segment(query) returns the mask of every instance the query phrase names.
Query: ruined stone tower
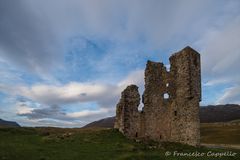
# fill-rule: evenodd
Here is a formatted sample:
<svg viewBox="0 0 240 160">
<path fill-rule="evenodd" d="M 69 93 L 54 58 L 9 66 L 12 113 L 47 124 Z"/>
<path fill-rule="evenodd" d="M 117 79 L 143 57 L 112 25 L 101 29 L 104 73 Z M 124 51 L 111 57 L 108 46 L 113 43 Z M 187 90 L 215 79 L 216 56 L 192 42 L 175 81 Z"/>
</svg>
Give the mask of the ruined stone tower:
<svg viewBox="0 0 240 160">
<path fill-rule="evenodd" d="M 157 141 L 163 141 L 178 142 L 196 146 L 199 144 L 200 136 L 199 107 L 199 103 L 201 100 L 201 84 L 200 61 L 200 54 L 191 48 L 187 47 L 182 50 L 174 54 L 169 58 L 171 67 L 169 72 L 167 70 L 163 63 L 148 61 L 145 70 L 145 90 L 142 99 L 144 106 L 141 112 L 137 110 L 140 103 L 140 95 L 138 91 L 138 87 L 135 85 L 130 85 L 122 92 L 120 101 L 117 105 L 116 111 L 115 128 L 116 128 L 125 135 L 130 138 L 138 138 L 149 139 Z"/>
</svg>

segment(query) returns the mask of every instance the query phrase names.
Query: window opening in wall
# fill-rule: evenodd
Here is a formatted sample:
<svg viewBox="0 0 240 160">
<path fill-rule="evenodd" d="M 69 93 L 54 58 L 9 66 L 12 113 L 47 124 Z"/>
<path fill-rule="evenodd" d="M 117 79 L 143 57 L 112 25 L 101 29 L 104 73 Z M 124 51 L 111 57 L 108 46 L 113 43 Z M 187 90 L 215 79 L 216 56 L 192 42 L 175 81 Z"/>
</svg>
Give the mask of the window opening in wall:
<svg viewBox="0 0 240 160">
<path fill-rule="evenodd" d="M 174 111 L 174 115 L 177 116 L 177 111 Z"/>
<path fill-rule="evenodd" d="M 138 135 L 138 132 L 136 132 L 135 136 L 137 139 Z"/>
<path fill-rule="evenodd" d="M 138 111 L 141 112 L 143 109 L 144 105 L 145 104 L 141 103 L 140 104 L 138 107 Z"/>
<path fill-rule="evenodd" d="M 142 90 L 140 93 L 141 96 L 142 94 L 141 98 L 140 103 L 138 107 L 138 111 L 141 112 L 143 111 L 144 103 L 144 95 Z"/>
<path fill-rule="evenodd" d="M 164 99 L 169 99 L 169 94 L 168 93 L 164 93 Z"/>
<path fill-rule="evenodd" d="M 160 139 L 162 139 L 162 135 L 160 135 Z"/>
<path fill-rule="evenodd" d="M 170 64 L 167 64 L 166 67 L 166 71 L 169 72 L 170 72 Z"/>
</svg>

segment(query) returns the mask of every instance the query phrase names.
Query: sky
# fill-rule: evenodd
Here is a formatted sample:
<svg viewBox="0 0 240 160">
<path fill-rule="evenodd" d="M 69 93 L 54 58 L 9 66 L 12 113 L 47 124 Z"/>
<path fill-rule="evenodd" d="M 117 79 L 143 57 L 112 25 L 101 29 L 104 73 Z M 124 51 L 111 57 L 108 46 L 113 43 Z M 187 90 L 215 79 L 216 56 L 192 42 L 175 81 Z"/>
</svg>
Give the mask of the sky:
<svg viewBox="0 0 240 160">
<path fill-rule="evenodd" d="M 147 60 L 162 62 L 169 67 L 169 56 L 187 46 L 191 46 L 201 54 L 202 84 L 202 100 L 201 105 L 222 104 L 240 104 L 240 8 L 240 0 L 234 0 L 122 0 L 43 0 L 39 1 L 21 0 L 0 0 L 0 118 L 17 122 L 23 126 L 80 127 L 90 122 L 103 118 L 115 115 L 115 108 L 120 96 L 121 91 L 129 84 L 137 84 L 141 93 L 144 87 L 144 71 Z"/>
</svg>

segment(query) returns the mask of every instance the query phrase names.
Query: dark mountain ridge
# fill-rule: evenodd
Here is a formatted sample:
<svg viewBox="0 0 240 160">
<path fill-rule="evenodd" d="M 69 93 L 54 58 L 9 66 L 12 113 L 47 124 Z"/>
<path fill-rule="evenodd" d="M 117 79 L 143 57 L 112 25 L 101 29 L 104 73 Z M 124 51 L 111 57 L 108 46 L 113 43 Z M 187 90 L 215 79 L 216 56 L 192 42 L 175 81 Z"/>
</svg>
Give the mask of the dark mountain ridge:
<svg viewBox="0 0 240 160">
<path fill-rule="evenodd" d="M 214 105 L 202 106 L 200 110 L 200 119 L 201 123 L 206 123 L 221 122 L 225 122 L 240 119 L 240 105 L 234 104 L 228 104 L 224 105 Z"/>
<path fill-rule="evenodd" d="M 201 106 L 200 109 L 200 119 L 201 123 L 207 123 L 222 122 L 226 122 L 234 120 L 240 119 L 240 105 L 234 104 L 227 104 L 225 105 L 215 105 Z M 96 121 L 92 122 L 84 126 L 83 128 L 96 127 L 113 128 L 114 124 L 115 117 L 109 117 Z"/>
<path fill-rule="evenodd" d="M 11 121 L 7 121 L 0 119 L 0 127 L 20 127 L 20 125 L 16 122 Z"/>
</svg>

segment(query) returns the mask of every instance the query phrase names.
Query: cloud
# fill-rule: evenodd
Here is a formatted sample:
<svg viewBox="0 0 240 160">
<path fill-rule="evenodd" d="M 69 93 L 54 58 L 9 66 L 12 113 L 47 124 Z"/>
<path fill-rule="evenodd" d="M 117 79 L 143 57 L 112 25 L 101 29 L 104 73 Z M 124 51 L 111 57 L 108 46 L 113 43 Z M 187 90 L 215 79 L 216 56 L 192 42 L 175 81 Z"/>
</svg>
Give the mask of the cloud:
<svg viewBox="0 0 240 160">
<path fill-rule="evenodd" d="M 35 109 L 34 108 L 27 106 L 29 105 L 23 104 L 18 104 L 22 102 L 18 102 L 15 107 L 17 112 L 17 115 L 28 114 L 33 113 L 31 112 Z"/>
<path fill-rule="evenodd" d="M 164 2 L 151 0 L 147 2 L 143 1 L 118 1 L 104 0 L 100 3 L 96 0 L 90 1 L 84 0 L 80 1 L 74 0 L 44 1 L 32 2 L 24 0 L 16 2 L 1 1 L 0 20 L 5 23 L 0 24 L 0 56 L 9 63 L 41 75 L 45 79 L 51 79 L 55 83 L 65 75 L 61 75 L 57 76 L 53 74 L 55 70 L 59 70 L 60 74 L 65 69 L 68 73 L 70 67 L 73 71 L 77 68 L 82 68 L 81 73 L 88 77 L 89 68 L 94 71 L 93 75 L 99 72 L 102 74 L 97 77 L 116 77 L 116 72 L 120 74 L 121 70 L 128 72 L 137 68 L 144 63 L 143 61 L 155 56 L 149 53 L 157 49 L 162 50 L 172 48 L 179 49 L 185 45 L 197 41 L 197 46 L 201 46 L 202 60 L 204 72 L 210 72 L 215 75 L 228 71 L 228 74 L 234 73 L 228 69 L 239 67 L 235 59 L 239 59 L 239 52 L 237 46 L 239 46 L 239 24 L 238 9 L 240 5 L 239 1 L 233 1 L 226 3 L 217 1 L 226 7 L 217 7 L 214 1 L 188 1 L 190 0 Z M 75 37 L 81 37 L 86 40 L 105 42 L 114 47 L 104 51 L 100 57 L 96 53 L 90 53 L 85 51 L 79 52 L 75 59 L 78 59 L 77 64 L 72 62 L 73 67 L 63 61 L 76 46 L 69 46 L 67 43 Z M 76 44 L 80 48 L 86 47 L 86 41 L 81 40 Z M 168 55 L 169 53 L 162 52 L 161 54 Z M 230 54 L 231 56 L 224 57 L 225 54 Z M 80 74 L 75 72 L 73 74 Z"/>
<path fill-rule="evenodd" d="M 91 83 L 72 82 L 62 85 L 38 84 L 30 86 L 20 85 L 21 86 L 16 86 L 0 85 L 0 90 L 12 95 L 25 97 L 41 104 L 49 105 L 60 104 L 60 105 L 81 102 L 89 102 L 91 101 L 99 103 L 101 107 L 112 107 L 116 101 L 119 97 L 121 92 L 127 85 L 134 84 L 138 85 L 142 87 L 144 78 L 143 77 L 143 70 L 136 70 L 138 71 L 131 72 L 126 78 L 121 81 L 116 85 L 105 84 L 93 82 Z"/>
<path fill-rule="evenodd" d="M 22 78 L 21 78 L 23 74 L 22 73 L 17 71 L 15 68 L 10 65 L 5 61 L 1 59 L 1 56 L 0 59 L 0 74 L 1 76 L 0 83 L 10 84 L 21 83 L 23 82 Z"/>
<path fill-rule="evenodd" d="M 219 78 L 215 79 L 212 79 L 203 84 L 205 86 L 212 86 L 217 85 L 224 84 L 234 81 L 232 79 L 228 78 Z"/>
<path fill-rule="evenodd" d="M 240 65 L 238 61 L 240 58 L 240 48 L 239 50 L 240 42 L 239 38 L 240 34 L 240 20 L 239 11 L 240 3 L 237 1 L 231 1 L 230 3 L 226 4 L 226 7 L 222 11 L 221 15 L 221 19 L 215 21 L 215 25 L 210 26 L 203 35 L 199 37 L 198 41 L 194 44 L 201 54 L 202 78 L 203 82 L 203 86 L 205 91 L 203 94 L 213 96 L 210 99 L 207 95 L 203 103 L 232 103 L 239 103 L 236 98 L 236 94 L 233 93 L 235 89 L 229 88 L 224 90 L 224 88 L 231 86 L 240 86 L 240 75 L 238 69 Z M 225 93 L 218 99 L 217 98 L 221 92 Z M 214 99 L 214 102 L 209 100 Z"/>
<path fill-rule="evenodd" d="M 94 116 L 102 114 L 109 112 L 108 111 L 107 109 L 101 108 L 97 110 L 84 110 L 77 112 L 69 112 L 67 113 L 63 111 L 61 107 L 57 105 L 47 106 L 42 106 L 38 108 L 31 108 L 31 106 L 26 106 L 21 105 L 23 106 L 18 107 L 18 112 L 17 114 L 21 116 L 25 116 L 29 118 L 30 119 L 44 119 L 48 118 L 62 120 L 76 120 L 81 118 Z"/>
<path fill-rule="evenodd" d="M 29 121 L 23 124 L 24 125 L 29 125 L 28 122 L 30 122 L 36 125 L 41 126 L 45 126 L 49 125 L 54 126 L 58 126 L 75 127 L 79 127 L 85 124 L 95 120 L 98 119 L 103 118 L 109 115 L 109 110 L 107 109 L 102 108 L 93 110 L 89 110 L 87 109 L 79 111 L 69 112 L 63 109 L 64 108 L 57 105 L 47 106 L 45 106 L 41 105 L 36 108 L 32 107 L 31 105 L 27 105 L 26 102 L 18 102 L 16 106 L 17 114 L 17 116 L 22 117 L 26 117 Z"/>
<path fill-rule="evenodd" d="M 48 105 L 59 104 L 66 104 L 79 102 L 100 101 L 105 98 L 108 98 L 110 90 L 112 92 L 111 96 L 116 96 L 117 92 L 117 90 L 116 86 L 109 85 L 103 84 L 85 83 L 71 82 L 69 83 L 61 86 L 49 85 L 36 85 L 29 87 L 19 87 L 16 94 L 19 94 L 41 103 Z"/>
<path fill-rule="evenodd" d="M 79 118 L 86 117 L 90 118 L 89 117 L 103 114 L 105 115 L 108 111 L 107 109 L 103 108 L 102 108 L 98 110 L 85 110 L 78 112 L 68 113 L 67 116 L 73 118 Z"/>
<path fill-rule="evenodd" d="M 146 2 L 144 1 L 126 1 L 128 0 L 118 1 L 104 0 L 100 2 L 97 0 L 90 1 L 86 0 L 79 1 L 75 0 L 69 1 L 65 0 L 53 1 L 45 1 L 32 2 L 25 0 L 16 2 L 6 1 L 0 1 L 0 18 L 2 23 L 0 25 L 0 55 L 10 63 L 46 77 L 50 76 L 54 70 L 64 67 L 63 63 L 64 55 L 68 53 L 69 49 L 66 44 L 71 38 L 78 36 L 103 40 L 106 40 L 115 44 L 120 44 L 119 48 L 123 48 L 129 44 L 133 44 L 140 40 L 143 41 L 146 48 L 157 49 L 169 46 L 169 42 L 176 43 L 173 41 L 181 40 L 179 46 L 184 45 L 191 37 L 197 35 L 188 34 L 189 31 L 200 36 L 204 30 L 206 25 L 211 22 L 211 18 L 207 18 L 215 15 L 213 7 L 214 3 L 207 1 L 175 1 L 167 2 L 151 0 Z M 140 45 L 135 45 L 138 49 Z M 209 14 L 212 16 L 204 16 Z M 202 10 L 205 10 L 204 15 Z M 182 36 L 186 37 L 183 40 Z M 111 57 L 114 61 L 114 56 Z"/>
<path fill-rule="evenodd" d="M 120 81 L 117 85 L 113 85 L 97 83 L 87 83 L 73 82 L 60 86 L 47 84 L 27 86 L 19 85 L 21 86 L 12 86 L 0 85 L 0 91 L 4 92 L 7 94 L 18 97 L 15 106 L 16 114 L 21 117 L 26 117 L 30 120 L 35 120 L 48 119 L 64 121 L 81 121 L 82 124 L 108 116 L 113 116 L 115 113 L 115 109 L 117 102 L 120 98 L 120 94 L 127 85 L 134 84 L 138 85 L 141 89 L 143 86 L 143 70 L 138 70 L 130 73 L 127 77 Z M 69 111 L 67 107 L 70 104 L 78 106 L 77 103 L 87 103 L 90 102 L 97 102 L 97 109 L 83 109 L 79 108 L 74 111 Z M 41 124 L 38 120 L 35 124 Z"/>
<path fill-rule="evenodd" d="M 51 29 L 46 20 L 38 15 L 23 1 L 19 1 L 15 2 L 11 1 L 1 1 L 0 4 L 1 7 L 0 12 L 0 17 L 1 21 L 0 26 L 0 35 L 1 33 L 0 42 L 0 53 L 1 57 L 5 59 L 12 64 L 19 66 L 29 71 L 29 70 L 40 74 L 44 74 L 51 70 L 53 66 L 57 66 L 57 63 L 62 52 L 60 44 L 54 32 L 51 31 Z"/>
<path fill-rule="evenodd" d="M 17 122 L 22 126 L 26 126 L 33 127 L 40 126 L 47 127 L 45 126 L 58 127 L 70 128 L 77 127 L 81 127 L 87 123 L 80 121 L 69 121 L 53 119 L 49 118 L 43 119 L 27 119 L 23 117 L 19 118 L 18 118 Z"/>
<path fill-rule="evenodd" d="M 140 86 L 144 85 L 144 70 L 137 70 L 132 72 L 127 76 L 127 77 L 118 83 L 118 86 L 126 86 L 130 84 L 135 84 Z"/>
<path fill-rule="evenodd" d="M 41 106 L 38 108 L 31 108 L 31 106 L 24 106 L 18 107 L 18 115 L 27 117 L 30 119 L 44 119 L 48 118 L 62 120 L 75 120 L 86 117 L 90 117 L 106 113 L 109 111 L 107 109 L 101 108 L 97 110 L 84 110 L 77 112 L 64 112 L 62 108 L 60 106 L 56 105 L 51 105 L 53 106 Z"/>
<path fill-rule="evenodd" d="M 69 1 L 65 0 L 53 1 L 46 1 L 30 2 L 26 0 L 16 2 L 6 1 L 0 1 L 1 10 L 0 12 L 1 18 L 0 31 L 1 35 L 0 42 L 0 53 L 3 58 L 25 68 L 39 73 L 48 72 L 60 65 L 60 61 L 64 58 L 65 51 L 69 48 L 65 48 L 68 41 L 74 37 L 79 36 L 101 40 L 106 40 L 120 45 L 118 49 L 125 46 L 130 43 L 133 44 L 139 40 L 143 41 L 146 48 L 156 49 L 163 48 L 168 48 L 173 44 L 178 48 L 194 39 L 201 36 L 210 26 L 227 22 L 234 16 L 236 16 L 239 5 L 239 1 L 233 1 L 226 3 L 224 8 L 216 6 L 215 1 L 188 1 L 190 0 L 164 2 L 152 0 L 148 1 L 126 1 L 128 0 L 119 1 L 103 0 L 100 4 L 98 0 L 89 1 L 85 0 L 79 1 L 75 0 Z M 227 30 L 233 29 L 232 36 L 227 36 L 227 40 L 233 38 L 237 40 L 236 27 L 231 28 L 231 22 Z M 233 22 L 233 25 L 238 26 L 237 22 Z M 239 41 L 233 41 L 234 46 Z M 221 0 L 220 4 L 224 4 Z M 84 41 L 83 44 L 78 44 L 84 46 Z M 136 45 L 137 49 L 140 46 Z"/>
<path fill-rule="evenodd" d="M 225 93 L 217 100 L 217 104 L 228 104 L 226 103 L 240 104 L 240 87 L 238 84 L 237 86 L 231 87 L 226 89 Z"/>
<path fill-rule="evenodd" d="M 236 16 L 231 22 L 224 25 L 224 27 L 217 28 L 211 29 L 207 32 L 205 34 L 202 39 L 197 42 L 198 45 L 202 48 L 201 52 L 202 58 L 203 73 L 208 75 L 209 76 L 215 76 L 213 77 L 220 76 L 225 76 L 223 77 L 231 76 L 235 75 L 235 74 L 238 70 L 239 67 L 240 69 L 240 64 L 238 63 L 238 59 L 240 59 L 240 48 L 239 50 L 240 42 L 240 38 L 239 40 L 240 32 L 240 16 Z"/>
<path fill-rule="evenodd" d="M 18 115 L 23 116 L 25 116 L 29 118 L 30 119 L 37 119 L 50 118 L 54 118 L 56 119 L 60 118 L 60 119 L 65 116 L 65 113 L 63 112 L 61 112 L 60 107 L 56 105 L 54 105 L 52 106 L 39 109 L 34 109 L 26 111 L 28 112 L 22 113 L 18 113 Z"/>
</svg>

